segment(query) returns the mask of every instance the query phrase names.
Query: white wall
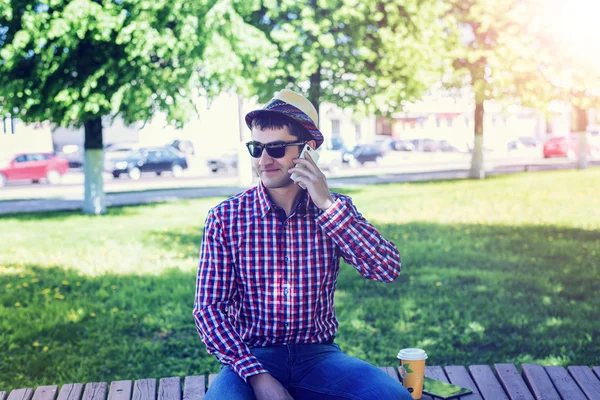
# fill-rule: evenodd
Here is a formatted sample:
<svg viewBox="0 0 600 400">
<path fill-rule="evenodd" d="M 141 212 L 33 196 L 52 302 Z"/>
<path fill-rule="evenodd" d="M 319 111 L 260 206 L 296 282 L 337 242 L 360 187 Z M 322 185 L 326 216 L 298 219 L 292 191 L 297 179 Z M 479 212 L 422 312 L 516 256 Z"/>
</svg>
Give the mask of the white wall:
<svg viewBox="0 0 600 400">
<path fill-rule="evenodd" d="M 14 120 L 14 132 L 4 132 L 4 121 L 0 119 L 0 159 L 8 158 L 16 153 L 29 152 L 53 152 L 53 146 L 50 126 L 48 123 L 30 124 L 25 124 L 18 120 Z"/>
</svg>

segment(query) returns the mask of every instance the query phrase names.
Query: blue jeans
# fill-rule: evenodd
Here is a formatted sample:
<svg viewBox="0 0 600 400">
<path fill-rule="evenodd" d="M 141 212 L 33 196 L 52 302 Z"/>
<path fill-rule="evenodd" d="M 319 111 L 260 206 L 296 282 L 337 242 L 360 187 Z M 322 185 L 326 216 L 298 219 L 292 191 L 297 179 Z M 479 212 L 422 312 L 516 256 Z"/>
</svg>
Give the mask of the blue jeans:
<svg viewBox="0 0 600 400">
<path fill-rule="evenodd" d="M 339 400 L 343 399 L 358 400 L 412 400 L 411 396 L 401 384 L 381 370 L 361 360 L 344 354 L 337 344 L 294 344 L 265 347 L 256 347 L 250 349 L 269 373 L 281 383 L 295 400 Z M 256 400 L 251 386 L 243 381 L 228 365 L 223 367 L 206 394 L 206 400 Z"/>
</svg>

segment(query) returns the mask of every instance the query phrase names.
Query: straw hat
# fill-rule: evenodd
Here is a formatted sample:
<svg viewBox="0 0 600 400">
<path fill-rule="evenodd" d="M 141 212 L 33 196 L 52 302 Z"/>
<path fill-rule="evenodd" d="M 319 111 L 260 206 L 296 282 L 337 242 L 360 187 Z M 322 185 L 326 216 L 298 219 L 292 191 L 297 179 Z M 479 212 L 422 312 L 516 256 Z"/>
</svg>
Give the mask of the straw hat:
<svg viewBox="0 0 600 400">
<path fill-rule="evenodd" d="M 275 94 L 273 98 L 261 109 L 249 112 L 244 118 L 248 127 L 252 129 L 252 121 L 257 115 L 263 112 L 277 112 L 282 114 L 299 122 L 313 137 L 316 142 L 317 149 L 323 143 L 324 139 L 322 134 L 318 128 L 318 112 L 311 102 L 302 95 L 287 89 L 283 89 Z"/>
</svg>

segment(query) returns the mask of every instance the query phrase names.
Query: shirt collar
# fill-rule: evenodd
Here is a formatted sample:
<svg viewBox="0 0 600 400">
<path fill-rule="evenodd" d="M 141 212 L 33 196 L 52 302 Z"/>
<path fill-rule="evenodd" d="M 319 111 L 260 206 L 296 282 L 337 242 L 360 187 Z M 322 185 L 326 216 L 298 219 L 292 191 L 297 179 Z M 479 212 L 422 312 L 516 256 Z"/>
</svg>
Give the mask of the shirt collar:
<svg viewBox="0 0 600 400">
<path fill-rule="evenodd" d="M 258 200 L 261 218 L 264 218 L 270 210 L 276 207 L 269 197 L 265 187 L 261 181 L 258 186 Z M 296 214 L 299 216 L 306 216 L 317 213 L 316 208 L 309 195 L 305 190 L 296 209 Z"/>
<path fill-rule="evenodd" d="M 262 182 L 259 182 L 258 189 L 258 200 L 260 211 L 261 218 L 264 218 L 269 210 L 274 206 L 271 201 Z"/>
</svg>

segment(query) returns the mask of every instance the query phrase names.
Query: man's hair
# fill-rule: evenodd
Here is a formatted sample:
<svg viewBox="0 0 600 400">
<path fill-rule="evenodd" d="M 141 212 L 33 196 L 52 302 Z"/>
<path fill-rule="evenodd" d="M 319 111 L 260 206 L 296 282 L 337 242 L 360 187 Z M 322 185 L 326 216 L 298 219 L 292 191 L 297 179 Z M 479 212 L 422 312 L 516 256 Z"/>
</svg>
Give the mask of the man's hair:
<svg viewBox="0 0 600 400">
<path fill-rule="evenodd" d="M 315 140 L 313 136 L 299 122 L 277 112 L 264 111 L 255 116 L 252 120 L 252 127 L 256 127 L 263 130 L 266 129 L 281 129 L 286 126 L 289 130 L 291 135 L 297 137 L 299 141 L 305 142 L 306 141 Z"/>
</svg>

